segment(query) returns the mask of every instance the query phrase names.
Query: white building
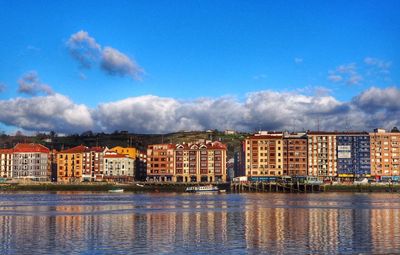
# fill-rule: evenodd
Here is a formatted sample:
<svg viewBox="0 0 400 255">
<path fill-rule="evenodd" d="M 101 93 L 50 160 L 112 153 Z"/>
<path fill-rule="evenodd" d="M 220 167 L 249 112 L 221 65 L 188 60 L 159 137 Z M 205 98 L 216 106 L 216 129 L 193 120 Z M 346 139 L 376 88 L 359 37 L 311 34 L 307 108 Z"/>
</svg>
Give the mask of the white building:
<svg viewBox="0 0 400 255">
<path fill-rule="evenodd" d="M 49 149 L 44 146 L 39 144 L 30 143 L 28 144 L 18 144 L 14 147 L 13 152 L 13 168 L 12 179 L 27 179 L 35 181 L 48 181 L 50 176 L 49 165 L 50 167 L 49 156 Z"/>
<path fill-rule="evenodd" d="M 110 180 L 121 181 L 119 182 L 133 181 L 134 176 L 135 164 L 135 160 L 125 155 L 119 154 L 115 152 L 111 151 L 107 151 L 104 155 L 103 162 L 104 160 L 104 179 Z"/>
</svg>

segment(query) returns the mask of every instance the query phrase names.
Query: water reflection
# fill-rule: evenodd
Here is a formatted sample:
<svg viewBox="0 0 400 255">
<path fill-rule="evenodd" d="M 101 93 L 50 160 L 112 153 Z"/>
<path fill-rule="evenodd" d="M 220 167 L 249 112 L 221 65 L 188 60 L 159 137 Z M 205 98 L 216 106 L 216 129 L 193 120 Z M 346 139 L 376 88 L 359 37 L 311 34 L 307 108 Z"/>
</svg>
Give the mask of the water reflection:
<svg viewBox="0 0 400 255">
<path fill-rule="evenodd" d="M 183 194 L 133 194 L 113 195 L 98 193 L 56 193 L 52 194 L 42 193 L 36 194 L 23 193 L 19 194 L 1 194 L 0 199 L 0 254 L 118 254 L 159 253 L 274 253 L 397 253 L 400 249 L 400 203 L 398 194 L 232 194 L 204 196 Z"/>
</svg>

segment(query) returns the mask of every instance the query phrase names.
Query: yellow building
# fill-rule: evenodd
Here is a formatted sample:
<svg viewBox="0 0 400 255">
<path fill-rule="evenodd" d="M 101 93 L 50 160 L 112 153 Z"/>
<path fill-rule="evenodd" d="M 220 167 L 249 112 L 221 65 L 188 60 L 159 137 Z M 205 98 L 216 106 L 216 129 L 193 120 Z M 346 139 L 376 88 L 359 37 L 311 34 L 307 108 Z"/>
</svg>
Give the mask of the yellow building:
<svg viewBox="0 0 400 255">
<path fill-rule="evenodd" d="M 82 175 L 83 163 L 84 153 L 88 148 L 84 146 L 78 146 L 73 148 L 65 150 L 59 152 L 57 156 L 57 182 L 74 182 L 82 180 Z"/>
<path fill-rule="evenodd" d="M 135 159 L 136 158 L 138 154 L 138 150 L 136 148 L 132 147 L 127 147 L 117 146 L 110 149 L 110 150 L 118 153 L 119 154 L 125 155 L 133 159 Z"/>
</svg>

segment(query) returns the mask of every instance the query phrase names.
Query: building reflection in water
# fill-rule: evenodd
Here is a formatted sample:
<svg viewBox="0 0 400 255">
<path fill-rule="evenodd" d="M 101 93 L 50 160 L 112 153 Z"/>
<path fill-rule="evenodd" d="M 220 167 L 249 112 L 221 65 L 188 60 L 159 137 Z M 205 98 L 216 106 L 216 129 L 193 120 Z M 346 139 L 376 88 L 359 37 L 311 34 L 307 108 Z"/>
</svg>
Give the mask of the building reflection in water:
<svg viewBox="0 0 400 255">
<path fill-rule="evenodd" d="M 361 197 L 362 203 L 356 207 L 352 207 L 352 200 L 341 202 L 336 198 L 328 197 L 329 201 L 317 200 L 302 196 L 286 196 L 280 195 L 272 199 L 255 199 L 257 196 L 234 201 L 219 199 L 179 199 L 175 201 L 143 203 L 139 205 L 125 203 L 109 205 L 59 205 L 20 207 L 9 207 L 0 211 L 0 254 L 27 253 L 89 253 L 93 251 L 117 254 L 123 254 L 127 251 L 149 253 L 181 253 L 200 252 L 204 253 L 229 252 L 244 252 L 299 253 L 380 253 L 400 250 L 400 210 L 381 203 L 377 207 L 374 198 L 369 196 Z M 17 216 L 12 215 L 14 210 Z"/>
</svg>

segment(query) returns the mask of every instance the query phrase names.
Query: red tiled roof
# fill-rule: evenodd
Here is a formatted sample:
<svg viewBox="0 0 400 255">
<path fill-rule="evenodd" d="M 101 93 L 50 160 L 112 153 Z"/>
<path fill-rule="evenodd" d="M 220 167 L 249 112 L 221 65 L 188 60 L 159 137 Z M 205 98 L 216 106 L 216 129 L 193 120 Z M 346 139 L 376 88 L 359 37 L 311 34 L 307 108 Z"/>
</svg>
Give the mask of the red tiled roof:
<svg viewBox="0 0 400 255">
<path fill-rule="evenodd" d="M 40 144 L 30 143 L 19 143 L 14 147 L 13 151 L 17 153 L 22 152 L 20 153 L 29 152 L 34 152 L 49 153 L 50 151 L 48 148 Z"/>
<path fill-rule="evenodd" d="M 13 149 L 0 149 L 0 154 L 9 154 L 13 153 Z"/>
<path fill-rule="evenodd" d="M 89 151 L 98 152 L 103 152 L 104 150 L 104 148 L 97 146 L 95 147 L 93 147 L 89 148 Z"/>
<path fill-rule="evenodd" d="M 62 151 L 59 153 L 82 153 L 88 151 L 88 147 L 81 145 L 79 146 L 78 146 L 68 149 Z"/>
</svg>

